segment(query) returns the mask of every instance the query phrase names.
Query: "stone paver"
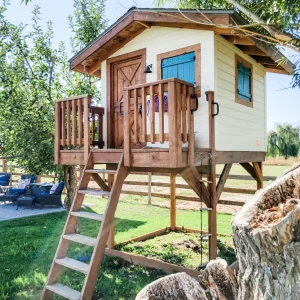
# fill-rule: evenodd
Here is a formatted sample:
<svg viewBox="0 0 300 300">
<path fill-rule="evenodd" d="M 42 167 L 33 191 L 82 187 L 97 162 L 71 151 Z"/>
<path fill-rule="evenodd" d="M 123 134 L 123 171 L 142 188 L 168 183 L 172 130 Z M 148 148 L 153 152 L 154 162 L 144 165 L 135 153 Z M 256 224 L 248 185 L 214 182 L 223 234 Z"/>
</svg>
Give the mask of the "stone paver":
<svg viewBox="0 0 300 300">
<path fill-rule="evenodd" d="M 26 217 L 45 214 L 58 212 L 63 211 L 64 211 L 64 208 L 56 207 L 46 207 L 48 206 L 41 208 L 38 206 L 34 208 L 33 208 L 29 206 L 20 206 L 17 211 L 15 206 L 13 206 L 13 204 L 8 202 L 5 204 L 2 202 L 0 202 L 0 221 L 18 218 Z"/>
</svg>

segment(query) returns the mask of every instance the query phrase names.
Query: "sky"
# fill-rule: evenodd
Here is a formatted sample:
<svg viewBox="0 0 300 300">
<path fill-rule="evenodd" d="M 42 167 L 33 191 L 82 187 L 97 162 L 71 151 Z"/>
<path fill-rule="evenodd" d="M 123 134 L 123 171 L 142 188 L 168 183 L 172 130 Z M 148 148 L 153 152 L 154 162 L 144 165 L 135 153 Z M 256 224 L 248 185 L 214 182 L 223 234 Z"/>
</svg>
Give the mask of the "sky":
<svg viewBox="0 0 300 300">
<path fill-rule="evenodd" d="M 276 122 L 280 123 L 287 122 L 291 124 L 300 125 L 300 88 L 293 89 L 289 87 L 292 80 L 292 76 L 268 73 L 267 76 L 267 131 L 273 129 Z M 22 0 L 10 0 L 11 5 L 6 14 L 7 18 L 13 23 L 17 24 L 21 22 L 25 24 L 30 23 L 32 17 L 31 13 L 34 4 L 40 4 L 44 25 L 49 20 L 53 21 L 55 43 L 57 44 L 62 40 L 68 40 L 71 34 L 71 31 L 68 25 L 68 15 L 73 14 L 73 0 L 34 0 L 26 6 L 20 4 Z M 131 6 L 142 7 L 154 7 L 153 0 L 106 0 L 106 13 L 110 25 L 126 12 Z"/>
</svg>

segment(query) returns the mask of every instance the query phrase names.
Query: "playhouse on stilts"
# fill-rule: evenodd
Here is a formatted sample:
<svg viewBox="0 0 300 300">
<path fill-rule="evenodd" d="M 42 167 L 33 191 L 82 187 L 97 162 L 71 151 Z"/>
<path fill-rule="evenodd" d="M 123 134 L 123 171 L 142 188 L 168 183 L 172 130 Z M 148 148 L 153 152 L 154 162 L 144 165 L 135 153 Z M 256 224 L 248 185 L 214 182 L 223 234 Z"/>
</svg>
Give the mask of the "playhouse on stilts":
<svg viewBox="0 0 300 300">
<path fill-rule="evenodd" d="M 208 211 L 209 232 L 198 231 L 201 239 L 207 239 L 209 244 L 209 259 L 217 257 L 216 207 L 233 163 L 240 163 L 257 182 L 257 189 L 262 188 L 262 163 L 265 159 L 266 145 L 266 72 L 291 74 L 295 66 L 287 60 L 279 66 L 276 62 L 284 56 L 271 45 L 247 33 L 238 27 L 247 23 L 239 14 L 230 10 L 185 10 L 181 12 L 171 9 L 142 9 L 132 8 L 94 41 L 70 59 L 70 68 L 77 72 L 85 73 L 101 78 L 102 90 L 102 107 L 93 106 L 90 95 L 83 95 L 57 101 L 55 105 L 55 126 L 56 130 L 55 153 L 55 163 L 65 165 L 80 165 L 84 166 L 78 190 L 64 228 L 41 299 L 51 299 L 54 293 L 69 299 L 91 299 L 104 255 L 118 256 L 141 265 L 163 269 L 169 272 L 182 270 L 193 276 L 199 275 L 196 270 L 175 266 L 164 262 L 114 250 L 114 218 L 123 182 L 129 173 L 136 172 L 158 172 L 171 174 L 170 215 L 170 227 L 146 234 L 144 238 L 162 234 L 168 229 L 172 231 L 181 230 L 176 226 L 175 177 L 179 173 L 205 204 L 202 209 Z M 109 200 L 104 215 L 80 211 L 85 194 L 108 196 Z M 59 283 L 59 277 L 63 266 L 85 274 L 82 291 L 76 291 Z M 90 265 L 66 257 L 70 241 L 94 248 Z M 97 239 L 75 233 L 76 218 L 86 218 L 101 222 Z M 101 190 L 87 189 L 91 177 L 100 186 Z M 224 165 L 220 178 L 216 178 L 216 164 Z M 106 170 L 95 169 L 94 164 L 106 164 Z M 99 175 L 104 173 L 108 174 L 108 183 Z"/>
</svg>

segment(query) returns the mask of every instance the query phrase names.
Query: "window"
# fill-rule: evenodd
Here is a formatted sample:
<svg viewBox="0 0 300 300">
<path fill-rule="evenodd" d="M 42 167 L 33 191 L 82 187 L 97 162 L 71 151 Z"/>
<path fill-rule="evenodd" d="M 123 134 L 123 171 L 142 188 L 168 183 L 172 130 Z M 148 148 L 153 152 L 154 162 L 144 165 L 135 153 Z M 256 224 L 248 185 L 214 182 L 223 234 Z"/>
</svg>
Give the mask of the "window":
<svg viewBox="0 0 300 300">
<path fill-rule="evenodd" d="M 248 106 L 253 107 L 252 83 L 252 65 L 238 56 L 236 56 L 236 102 Z"/>
<path fill-rule="evenodd" d="M 157 55 L 158 80 L 172 78 L 177 78 L 189 82 L 195 86 L 195 92 L 196 96 L 200 97 L 200 44 L 198 45 L 190 46 L 165 53 Z"/>
<path fill-rule="evenodd" d="M 188 82 L 194 84 L 195 80 L 195 52 L 192 52 L 188 53 L 172 57 L 163 59 L 161 62 L 161 79 L 173 78 L 177 78 Z"/>
</svg>

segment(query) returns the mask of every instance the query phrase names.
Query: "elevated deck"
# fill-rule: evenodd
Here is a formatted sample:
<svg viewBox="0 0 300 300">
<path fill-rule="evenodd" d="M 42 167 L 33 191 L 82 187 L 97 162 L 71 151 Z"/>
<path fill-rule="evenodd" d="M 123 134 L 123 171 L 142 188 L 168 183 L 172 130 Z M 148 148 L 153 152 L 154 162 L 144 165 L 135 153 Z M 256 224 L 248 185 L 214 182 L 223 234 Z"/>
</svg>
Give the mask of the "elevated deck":
<svg viewBox="0 0 300 300">
<path fill-rule="evenodd" d="M 127 167 L 148 169 L 153 168 L 180 169 L 188 167 L 197 167 L 201 165 L 235 163 L 260 162 L 265 159 L 265 152 L 215 151 L 214 122 L 214 92 L 205 92 L 208 101 L 209 143 L 209 149 L 195 149 L 194 124 L 194 111 L 198 109 L 197 100 L 193 95 L 193 86 L 189 83 L 173 78 L 124 88 L 124 96 L 120 103 L 117 113 L 123 122 L 123 127 L 116 130 L 116 134 L 124 140 L 121 144 L 122 149 L 104 149 L 103 132 L 103 122 L 109 122 L 110 117 L 104 120 L 104 108 L 91 105 L 91 96 L 83 95 L 57 101 L 55 105 L 56 112 L 55 117 L 56 134 L 55 145 L 55 163 L 66 165 L 84 165 L 91 152 L 94 163 L 105 163 L 118 164 L 122 153 L 124 153 L 124 166 Z M 210 153 L 211 160 L 208 159 L 207 153 Z"/>
</svg>

